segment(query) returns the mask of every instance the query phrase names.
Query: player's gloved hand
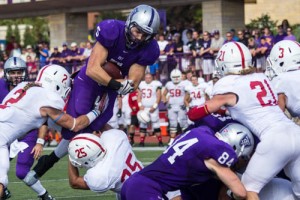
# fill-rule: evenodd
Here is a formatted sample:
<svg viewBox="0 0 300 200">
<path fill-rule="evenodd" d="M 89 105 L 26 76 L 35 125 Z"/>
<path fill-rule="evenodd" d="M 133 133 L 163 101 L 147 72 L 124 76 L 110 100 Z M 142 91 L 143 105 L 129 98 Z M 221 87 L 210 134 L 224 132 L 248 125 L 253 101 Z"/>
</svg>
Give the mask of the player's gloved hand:
<svg viewBox="0 0 300 200">
<path fill-rule="evenodd" d="M 121 118 L 122 114 L 122 110 L 120 108 L 117 113 L 117 117 L 120 118 Z"/>
<path fill-rule="evenodd" d="M 126 79 L 120 84 L 123 85 L 119 88 L 118 93 L 122 95 L 125 95 L 134 91 L 134 84 L 132 80 L 128 80 Z"/>
<path fill-rule="evenodd" d="M 99 95 L 98 97 L 97 95 L 97 97 L 94 103 L 94 107 L 93 111 L 97 112 L 94 114 L 97 114 L 99 116 L 102 112 L 103 110 L 102 105 L 101 101 L 102 102 Z"/>
</svg>

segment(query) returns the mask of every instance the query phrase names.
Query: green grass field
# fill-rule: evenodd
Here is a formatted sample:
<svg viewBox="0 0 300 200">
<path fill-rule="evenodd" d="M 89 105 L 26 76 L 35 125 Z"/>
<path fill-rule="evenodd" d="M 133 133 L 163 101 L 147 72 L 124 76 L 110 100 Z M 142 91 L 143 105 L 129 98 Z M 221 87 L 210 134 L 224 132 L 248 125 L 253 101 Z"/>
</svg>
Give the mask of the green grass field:
<svg viewBox="0 0 300 200">
<path fill-rule="evenodd" d="M 68 182 L 67 157 L 62 158 L 55 166 L 42 177 L 41 181 L 43 185 L 49 192 L 52 195 L 57 199 L 86 200 L 93 200 L 97 199 L 106 200 L 115 200 L 115 194 L 110 191 L 101 194 L 95 193 L 91 191 L 77 190 L 71 189 Z M 27 200 L 38 199 L 36 193 L 34 192 L 15 176 L 15 161 L 13 160 L 11 164 L 9 175 L 9 185 L 8 187 L 12 194 L 11 200 Z M 152 150 L 138 149 L 134 151 L 139 160 L 146 166 L 157 158 L 161 154 L 163 150 L 160 148 Z M 51 151 L 45 149 L 44 154 L 50 153 Z M 81 170 L 81 174 L 85 173 Z"/>
</svg>

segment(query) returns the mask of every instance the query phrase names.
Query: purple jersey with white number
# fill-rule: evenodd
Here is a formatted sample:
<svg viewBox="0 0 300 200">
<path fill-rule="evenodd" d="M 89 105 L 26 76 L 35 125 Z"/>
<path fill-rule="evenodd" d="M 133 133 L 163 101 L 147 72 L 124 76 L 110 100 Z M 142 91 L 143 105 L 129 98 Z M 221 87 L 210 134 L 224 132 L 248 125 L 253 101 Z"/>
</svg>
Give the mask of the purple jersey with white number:
<svg viewBox="0 0 300 200">
<path fill-rule="evenodd" d="M 0 105 L 6 95 L 9 93 L 9 89 L 8 91 L 9 86 L 7 82 L 2 78 L 0 78 Z"/>
<path fill-rule="evenodd" d="M 237 160 L 237 156 L 232 147 L 226 143 L 217 139 L 214 135 L 214 131 L 207 127 L 203 126 L 194 129 L 184 134 L 174 141 L 174 143 L 155 161 L 150 165 L 141 170 L 139 174 L 147 177 L 153 180 L 159 184 L 164 195 L 167 192 L 187 187 L 198 183 L 202 183 L 214 177 L 213 172 L 208 169 L 204 163 L 204 160 L 212 158 L 221 165 L 228 167 L 232 166 Z"/>
</svg>

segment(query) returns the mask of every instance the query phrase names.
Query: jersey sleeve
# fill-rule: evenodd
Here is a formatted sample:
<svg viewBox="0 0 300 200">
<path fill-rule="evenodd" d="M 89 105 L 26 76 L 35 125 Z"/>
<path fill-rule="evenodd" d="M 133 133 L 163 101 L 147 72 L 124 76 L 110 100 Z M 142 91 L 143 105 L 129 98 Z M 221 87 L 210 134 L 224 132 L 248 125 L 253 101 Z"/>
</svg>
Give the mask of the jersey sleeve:
<svg viewBox="0 0 300 200">
<path fill-rule="evenodd" d="M 46 107 L 51 107 L 59 110 L 63 110 L 64 106 L 65 106 L 65 102 L 63 100 L 57 93 L 49 91 L 47 91 L 46 95 L 47 99 L 45 99 L 45 102 L 43 106 Z"/>
<path fill-rule="evenodd" d="M 212 95 L 217 95 L 229 93 L 235 91 L 233 90 L 234 86 L 233 88 L 236 78 L 233 74 L 233 76 L 226 76 L 222 78 L 217 82 L 216 83 L 213 88 Z"/>
<path fill-rule="evenodd" d="M 114 46 L 115 42 L 117 39 L 120 33 L 116 20 L 104 20 L 97 25 L 97 29 L 95 35 L 96 40 L 102 45 L 107 48 Z"/>
<path fill-rule="evenodd" d="M 284 94 L 286 90 L 287 92 L 288 90 L 288 88 L 284 87 L 287 85 L 283 83 L 285 82 L 284 81 L 281 76 L 277 76 L 279 77 L 275 77 L 271 82 L 274 88 L 276 93 L 279 94 Z"/>
<path fill-rule="evenodd" d="M 138 61 L 137 60 L 137 64 L 144 66 L 151 65 L 155 63 L 155 62 L 158 58 L 160 54 L 159 46 L 158 45 L 156 40 L 152 40 L 152 41 L 142 48 L 140 50 L 140 55 L 141 55 Z"/>
<path fill-rule="evenodd" d="M 162 89 L 162 83 L 158 81 L 156 81 L 157 89 Z"/>
<path fill-rule="evenodd" d="M 187 85 L 184 90 L 186 91 L 184 92 L 190 93 L 191 90 L 191 86 L 189 85 Z"/>
<path fill-rule="evenodd" d="M 97 170 L 96 168 L 92 168 L 87 171 L 87 173 L 83 176 L 84 180 L 90 189 L 91 191 L 98 192 L 105 192 L 110 189 L 111 189 L 110 180 L 107 173 L 107 175 L 106 175 L 101 172 L 97 172 Z"/>
</svg>

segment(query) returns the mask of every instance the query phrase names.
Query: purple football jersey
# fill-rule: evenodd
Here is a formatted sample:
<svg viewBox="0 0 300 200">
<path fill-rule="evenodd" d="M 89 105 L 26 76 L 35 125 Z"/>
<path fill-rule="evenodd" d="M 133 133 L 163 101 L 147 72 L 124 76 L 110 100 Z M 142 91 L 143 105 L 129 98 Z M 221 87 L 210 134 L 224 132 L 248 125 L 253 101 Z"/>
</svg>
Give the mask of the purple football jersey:
<svg viewBox="0 0 300 200">
<path fill-rule="evenodd" d="M 200 126 L 207 126 L 212 129 L 212 130 L 216 132 L 220 130 L 226 125 L 229 123 L 238 123 L 229 116 L 223 116 L 219 114 L 211 114 L 195 122 L 194 123 L 194 124 L 189 126 L 186 130 L 187 131 Z"/>
<path fill-rule="evenodd" d="M 7 82 L 2 78 L 0 78 L 0 105 L 6 95 L 9 93 L 9 89 L 8 91 L 9 86 Z"/>
<path fill-rule="evenodd" d="M 204 160 L 211 158 L 215 160 L 221 165 L 229 167 L 233 165 L 237 160 L 237 155 L 231 146 L 224 142 L 217 139 L 214 135 L 214 131 L 207 127 L 203 126 L 191 130 L 176 139 L 172 145 L 154 162 L 140 171 L 139 173 L 157 182 L 161 187 L 163 195 L 169 191 L 179 190 L 178 189 L 205 182 L 210 179 L 215 175 L 208 169 L 204 163 Z"/>
<path fill-rule="evenodd" d="M 123 76 L 125 77 L 128 73 L 129 69 L 132 64 L 136 63 L 143 66 L 151 65 L 158 59 L 160 52 L 159 47 L 156 40 L 152 40 L 148 43 L 142 46 L 137 48 L 131 49 L 126 48 L 125 25 L 125 21 L 113 20 L 104 20 L 98 24 L 97 29 L 96 35 L 96 40 L 108 50 L 108 56 L 107 60 L 115 63 L 119 66 Z"/>
</svg>

